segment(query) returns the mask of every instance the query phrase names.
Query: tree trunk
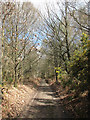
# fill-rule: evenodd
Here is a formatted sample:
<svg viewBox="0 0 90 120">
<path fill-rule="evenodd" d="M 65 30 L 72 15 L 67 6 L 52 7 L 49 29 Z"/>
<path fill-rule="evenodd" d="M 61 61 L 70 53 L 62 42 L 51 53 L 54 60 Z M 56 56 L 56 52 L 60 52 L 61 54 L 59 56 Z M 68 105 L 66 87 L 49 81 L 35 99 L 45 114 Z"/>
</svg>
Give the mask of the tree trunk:
<svg viewBox="0 0 90 120">
<path fill-rule="evenodd" d="M 55 69 L 55 71 L 56 81 L 57 85 L 58 83 L 58 73 L 56 71 Z"/>
<path fill-rule="evenodd" d="M 17 84 L 17 37 L 18 39 L 17 34 L 17 24 L 16 27 L 16 36 L 15 40 L 16 38 L 15 43 L 15 62 L 14 73 L 15 71 L 14 75 L 15 77 L 14 84 L 15 88 Z"/>
<path fill-rule="evenodd" d="M 89 105 L 88 110 L 88 117 L 90 117 L 90 48 L 88 46 L 88 93 L 89 91 L 88 96 L 88 101 Z M 89 41 L 90 39 L 90 0 L 88 3 L 88 29 Z"/>
<path fill-rule="evenodd" d="M 17 84 L 17 75 L 16 64 L 15 66 L 15 70 L 14 68 L 15 73 L 15 77 L 14 86 L 15 88 Z"/>
<path fill-rule="evenodd" d="M 66 46 L 67 52 L 68 60 L 70 60 L 70 53 L 68 41 L 68 26 L 67 15 L 67 11 L 68 7 L 67 4 L 67 0 L 65 3 L 65 31 L 66 29 L 65 36 Z"/>
<path fill-rule="evenodd" d="M 58 70 L 55 69 L 56 83 L 58 84 L 58 73 L 56 71 Z M 56 58 L 54 56 L 54 60 L 55 66 L 57 69 L 58 65 Z"/>
</svg>

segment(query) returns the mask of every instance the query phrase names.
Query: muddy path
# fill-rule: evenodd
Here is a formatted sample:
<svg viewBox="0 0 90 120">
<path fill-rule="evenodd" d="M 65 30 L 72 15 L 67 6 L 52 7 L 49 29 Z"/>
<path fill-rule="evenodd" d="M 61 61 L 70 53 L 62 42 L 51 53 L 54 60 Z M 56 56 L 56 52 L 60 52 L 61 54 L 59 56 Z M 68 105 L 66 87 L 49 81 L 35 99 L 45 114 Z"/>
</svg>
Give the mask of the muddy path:
<svg viewBox="0 0 90 120">
<path fill-rule="evenodd" d="M 33 98 L 25 108 L 21 115 L 20 114 L 19 118 L 56 118 L 54 119 L 59 118 L 71 118 L 71 117 L 68 112 L 65 111 L 63 107 L 60 103 L 59 101 L 60 101 L 58 96 L 56 96 L 54 91 L 52 91 L 52 90 L 48 84 L 46 83 L 44 79 L 43 79 L 40 86 L 39 87 L 39 88 L 35 94 Z"/>
</svg>

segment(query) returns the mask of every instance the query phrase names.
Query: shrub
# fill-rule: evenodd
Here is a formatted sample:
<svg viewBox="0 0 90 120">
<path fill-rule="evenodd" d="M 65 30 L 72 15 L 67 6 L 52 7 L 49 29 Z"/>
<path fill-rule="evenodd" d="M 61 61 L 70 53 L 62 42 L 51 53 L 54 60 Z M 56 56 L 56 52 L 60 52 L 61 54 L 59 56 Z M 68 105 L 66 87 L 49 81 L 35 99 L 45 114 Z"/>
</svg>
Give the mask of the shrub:
<svg viewBox="0 0 90 120">
<path fill-rule="evenodd" d="M 81 44 L 79 49 L 77 51 L 76 49 L 72 57 L 71 58 L 71 59 L 68 65 L 70 73 L 71 73 L 71 76 L 76 78 L 75 82 L 73 79 L 74 84 L 73 82 L 73 85 L 77 87 L 78 85 L 81 89 L 82 90 L 86 89 L 88 74 L 88 58 L 87 54 L 88 56 L 88 51 L 87 44 L 88 36 L 87 35 L 83 33 L 81 39 Z"/>
</svg>

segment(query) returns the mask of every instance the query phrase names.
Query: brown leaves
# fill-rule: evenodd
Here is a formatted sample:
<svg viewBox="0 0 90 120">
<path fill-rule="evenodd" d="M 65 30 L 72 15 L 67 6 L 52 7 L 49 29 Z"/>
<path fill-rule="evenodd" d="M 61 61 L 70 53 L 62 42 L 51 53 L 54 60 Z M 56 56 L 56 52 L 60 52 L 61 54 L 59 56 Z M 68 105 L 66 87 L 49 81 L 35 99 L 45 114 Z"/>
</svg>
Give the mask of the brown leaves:
<svg viewBox="0 0 90 120">
<path fill-rule="evenodd" d="M 5 92 L 4 96 L 4 100 L 2 102 L 2 114 L 3 112 L 2 117 L 5 118 L 6 118 L 7 115 L 9 117 L 10 116 L 15 117 L 20 114 L 20 113 L 23 109 L 23 108 L 27 103 L 28 105 L 29 100 L 33 97 L 35 91 L 36 90 L 31 88 L 33 87 L 29 87 L 24 85 L 18 85 L 18 88 L 16 88 L 12 86 L 8 91 L 8 93 Z M 9 116 L 8 115 L 9 113 Z"/>
</svg>

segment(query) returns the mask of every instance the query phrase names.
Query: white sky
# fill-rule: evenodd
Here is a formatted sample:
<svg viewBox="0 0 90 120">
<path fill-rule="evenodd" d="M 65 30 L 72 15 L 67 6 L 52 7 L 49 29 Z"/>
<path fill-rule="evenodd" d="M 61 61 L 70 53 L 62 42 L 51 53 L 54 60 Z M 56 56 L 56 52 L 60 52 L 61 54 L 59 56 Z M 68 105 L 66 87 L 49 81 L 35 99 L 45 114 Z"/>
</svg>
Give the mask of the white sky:
<svg viewBox="0 0 90 120">
<path fill-rule="evenodd" d="M 36 8 L 42 9 L 46 3 L 54 3 L 54 5 L 56 1 L 64 1 L 62 0 L 0 0 L 1 1 L 17 1 L 18 3 L 18 1 L 22 2 L 26 2 L 29 1 L 27 2 L 31 1 Z M 75 0 L 81 3 L 82 2 L 88 2 L 90 0 Z M 73 0 L 67 0 L 70 1 L 75 1 Z"/>
<path fill-rule="evenodd" d="M 45 5 L 46 5 L 46 3 L 53 3 L 56 6 L 56 4 L 55 4 L 57 1 L 63 1 L 63 0 L 1 0 L 1 1 L 17 1 L 17 2 L 29 2 L 29 1 L 32 3 L 33 3 L 34 7 L 38 8 L 43 13 L 44 12 L 45 13 L 44 9 L 45 10 Z M 76 0 L 76 1 L 81 3 L 81 2 L 88 2 L 89 0 Z M 74 1 L 74 0 L 67 0 L 67 1 Z M 57 7 L 56 8 L 57 8 Z"/>
<path fill-rule="evenodd" d="M 35 7 L 41 9 L 43 8 L 45 4 L 50 2 L 53 3 L 54 3 L 58 0 L 15 0 L 17 1 L 24 2 L 22 1 L 28 2 L 26 1 L 30 2 L 28 1 L 32 2 Z"/>
<path fill-rule="evenodd" d="M 52 2 L 54 3 L 59 0 L 17 0 L 15 1 L 23 1 L 21 2 L 26 1 L 31 1 L 36 7 L 40 5 L 43 5 L 47 2 L 49 2 L 53 3 Z M 75 1 L 81 2 L 87 1 L 86 2 L 90 0 L 77 0 Z M 75 0 L 68 0 L 70 1 L 74 1 Z M 60 1 L 64 1 L 62 0 L 60 0 Z"/>
</svg>

